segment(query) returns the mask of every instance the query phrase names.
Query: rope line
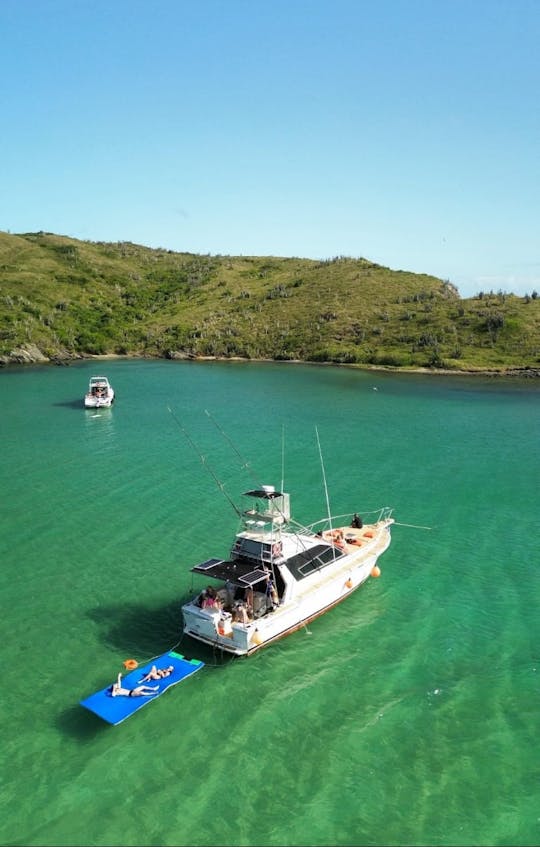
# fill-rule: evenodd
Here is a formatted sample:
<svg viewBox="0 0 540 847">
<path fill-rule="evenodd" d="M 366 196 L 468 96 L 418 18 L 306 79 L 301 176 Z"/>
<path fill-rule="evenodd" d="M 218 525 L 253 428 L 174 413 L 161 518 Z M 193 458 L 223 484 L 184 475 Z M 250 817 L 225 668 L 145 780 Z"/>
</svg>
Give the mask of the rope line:
<svg viewBox="0 0 540 847">
<path fill-rule="evenodd" d="M 401 523 L 396 521 L 394 525 L 399 526 L 413 528 L 427 530 L 431 530 L 434 528 L 432 527 L 424 526 Z"/>
</svg>

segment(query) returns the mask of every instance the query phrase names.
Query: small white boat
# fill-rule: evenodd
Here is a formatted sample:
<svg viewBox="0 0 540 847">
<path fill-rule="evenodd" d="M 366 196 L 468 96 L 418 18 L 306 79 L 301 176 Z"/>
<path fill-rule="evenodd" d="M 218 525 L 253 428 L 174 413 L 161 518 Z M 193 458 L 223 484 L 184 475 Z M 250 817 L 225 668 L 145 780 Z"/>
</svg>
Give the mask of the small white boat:
<svg viewBox="0 0 540 847">
<path fill-rule="evenodd" d="M 184 633 L 197 640 L 237 656 L 245 656 L 299 629 L 347 598 L 371 576 L 380 576 L 377 559 L 388 547 L 391 541 L 390 528 L 394 521 L 389 508 L 385 507 L 378 512 L 372 522 L 364 524 L 359 515 L 328 517 L 305 528 L 291 520 L 289 494 L 276 491 L 272 485 L 244 492 L 250 506 L 238 512 L 241 524 L 232 544 L 228 560 L 211 558 L 191 568 L 192 572 L 219 581 L 217 586 L 210 586 L 182 606 Z"/>
<path fill-rule="evenodd" d="M 115 393 L 107 378 L 103 376 L 91 376 L 89 383 L 89 387 L 84 399 L 84 404 L 86 408 L 94 408 L 109 407 L 113 404 L 115 397 Z"/>
</svg>

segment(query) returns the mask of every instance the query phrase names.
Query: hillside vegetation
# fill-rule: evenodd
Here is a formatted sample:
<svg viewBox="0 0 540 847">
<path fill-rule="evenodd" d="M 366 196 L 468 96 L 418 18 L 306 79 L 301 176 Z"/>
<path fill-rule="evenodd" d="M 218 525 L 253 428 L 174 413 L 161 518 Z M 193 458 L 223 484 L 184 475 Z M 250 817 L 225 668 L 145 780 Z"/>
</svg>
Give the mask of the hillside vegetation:
<svg viewBox="0 0 540 847">
<path fill-rule="evenodd" d="M 106 354 L 160 357 L 241 357 L 249 359 L 295 360 L 406 368 L 540 372 L 540 299 L 534 291 L 525 298 L 502 292 L 488 292 L 464 300 L 450 283 L 431 276 L 393 270 L 362 259 L 339 257 L 325 261 L 291 258 L 200 255 L 153 249 L 126 242 L 113 243 L 89 242 L 41 232 L 15 235 L 0 232 L 0 359 L 3 363 L 34 360 L 68 361 L 72 358 Z"/>
</svg>

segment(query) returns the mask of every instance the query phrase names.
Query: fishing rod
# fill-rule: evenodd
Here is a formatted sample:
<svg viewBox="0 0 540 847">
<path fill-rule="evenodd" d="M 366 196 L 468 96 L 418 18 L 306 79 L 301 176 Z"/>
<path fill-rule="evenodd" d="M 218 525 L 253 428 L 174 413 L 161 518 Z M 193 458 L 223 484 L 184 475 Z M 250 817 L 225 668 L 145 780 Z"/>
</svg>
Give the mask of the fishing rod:
<svg viewBox="0 0 540 847">
<path fill-rule="evenodd" d="M 241 516 L 241 512 L 225 490 L 225 486 L 219 479 L 207 462 L 206 457 L 201 452 L 190 436 L 182 425 L 178 418 L 168 405 L 167 408 L 188 442 L 192 448 L 199 457 L 203 465 L 208 471 L 214 480 L 219 489 L 226 498 L 239 518 Z"/>
<path fill-rule="evenodd" d="M 247 470 L 257 486 L 261 489 L 262 485 L 251 468 L 250 462 L 245 459 L 236 447 L 232 441 L 222 428 L 213 417 L 207 409 L 205 413 L 216 427 L 221 434 L 227 441 L 242 463 L 240 468 L 243 470 Z"/>
</svg>

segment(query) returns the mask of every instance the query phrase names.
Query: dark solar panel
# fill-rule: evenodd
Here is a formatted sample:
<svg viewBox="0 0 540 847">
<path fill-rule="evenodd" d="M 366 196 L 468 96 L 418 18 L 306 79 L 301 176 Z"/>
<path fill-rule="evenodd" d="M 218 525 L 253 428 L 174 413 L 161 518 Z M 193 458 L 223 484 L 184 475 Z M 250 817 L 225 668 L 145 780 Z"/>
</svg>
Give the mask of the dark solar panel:
<svg viewBox="0 0 540 847">
<path fill-rule="evenodd" d="M 261 570 L 256 570 L 248 573 L 242 576 L 240 576 L 238 581 L 242 583 L 246 583 L 252 585 L 268 577 L 268 574 Z"/>
<path fill-rule="evenodd" d="M 317 545 L 292 557 L 287 560 L 287 566 L 296 579 L 302 579 L 315 571 L 320 569 L 330 562 L 332 562 L 345 554 L 337 548 L 326 545 Z"/>
<path fill-rule="evenodd" d="M 199 564 L 195 566 L 198 571 L 203 571 L 211 569 L 217 565 L 222 564 L 224 560 L 216 558 L 210 558 L 204 562 Z"/>
</svg>

